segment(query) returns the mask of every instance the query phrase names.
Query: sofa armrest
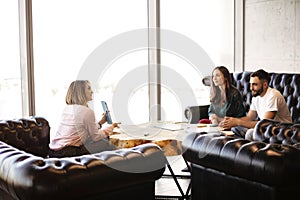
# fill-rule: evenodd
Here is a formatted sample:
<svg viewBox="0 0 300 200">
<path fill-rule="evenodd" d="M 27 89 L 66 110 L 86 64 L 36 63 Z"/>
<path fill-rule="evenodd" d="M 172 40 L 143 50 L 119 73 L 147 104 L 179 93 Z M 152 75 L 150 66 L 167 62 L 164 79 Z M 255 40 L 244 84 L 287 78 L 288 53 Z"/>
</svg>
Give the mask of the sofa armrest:
<svg viewBox="0 0 300 200">
<path fill-rule="evenodd" d="M 209 105 L 203 105 L 199 106 L 190 106 L 185 109 L 184 114 L 185 116 L 188 121 L 188 123 L 195 124 L 201 119 L 208 119 L 208 111 Z"/>
<path fill-rule="evenodd" d="M 300 143 L 300 124 L 286 123 L 280 123 L 280 122 L 268 119 L 264 119 L 259 121 L 256 125 L 254 129 L 253 135 L 254 139 L 255 140 L 268 143 L 272 143 L 290 145 L 294 145 Z"/>
<path fill-rule="evenodd" d="M 48 122 L 45 118 L 36 116 L 32 116 L 28 118 L 17 119 L 11 120 L 0 120 L 0 140 L 8 144 L 26 152 L 31 153 L 37 156 L 46 157 L 48 156 L 50 137 L 50 126 Z"/>
</svg>

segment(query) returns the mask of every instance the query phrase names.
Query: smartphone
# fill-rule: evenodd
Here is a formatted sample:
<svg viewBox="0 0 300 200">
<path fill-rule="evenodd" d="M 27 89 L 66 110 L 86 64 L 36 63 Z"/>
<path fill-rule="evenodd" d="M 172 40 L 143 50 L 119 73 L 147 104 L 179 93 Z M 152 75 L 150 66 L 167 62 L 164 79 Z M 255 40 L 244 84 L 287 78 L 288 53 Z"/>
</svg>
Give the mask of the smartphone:
<svg viewBox="0 0 300 200">
<path fill-rule="evenodd" d="M 108 124 L 112 124 L 112 121 L 110 113 L 107 105 L 105 101 L 101 101 L 102 107 L 105 114 L 106 112 L 106 120 Z"/>
</svg>

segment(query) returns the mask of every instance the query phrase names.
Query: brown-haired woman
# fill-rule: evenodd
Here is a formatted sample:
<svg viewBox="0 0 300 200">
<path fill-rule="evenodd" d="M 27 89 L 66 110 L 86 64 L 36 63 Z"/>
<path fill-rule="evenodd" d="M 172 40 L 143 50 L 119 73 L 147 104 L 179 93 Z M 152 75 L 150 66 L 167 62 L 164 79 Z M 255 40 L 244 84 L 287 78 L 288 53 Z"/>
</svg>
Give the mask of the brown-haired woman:
<svg viewBox="0 0 300 200">
<path fill-rule="evenodd" d="M 231 76 L 227 68 L 223 66 L 219 66 L 214 68 L 212 72 L 211 84 L 210 101 L 211 102 L 208 113 L 212 124 L 222 126 L 222 122 L 225 116 L 238 117 L 242 117 L 246 115 L 245 108 L 243 104 L 242 96 L 241 95 L 237 88 L 232 85 L 232 81 Z"/>
</svg>

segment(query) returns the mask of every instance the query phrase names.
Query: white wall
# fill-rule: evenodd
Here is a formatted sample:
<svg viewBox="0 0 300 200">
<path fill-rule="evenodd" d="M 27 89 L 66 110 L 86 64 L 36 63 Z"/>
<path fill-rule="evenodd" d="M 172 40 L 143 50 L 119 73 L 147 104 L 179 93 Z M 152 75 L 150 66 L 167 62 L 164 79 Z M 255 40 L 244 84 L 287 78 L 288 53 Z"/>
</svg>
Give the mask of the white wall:
<svg viewBox="0 0 300 200">
<path fill-rule="evenodd" d="M 245 0 L 245 55 L 244 59 L 245 65 L 245 71 L 251 71 L 262 68 L 270 72 L 300 72 L 300 0 Z"/>
</svg>

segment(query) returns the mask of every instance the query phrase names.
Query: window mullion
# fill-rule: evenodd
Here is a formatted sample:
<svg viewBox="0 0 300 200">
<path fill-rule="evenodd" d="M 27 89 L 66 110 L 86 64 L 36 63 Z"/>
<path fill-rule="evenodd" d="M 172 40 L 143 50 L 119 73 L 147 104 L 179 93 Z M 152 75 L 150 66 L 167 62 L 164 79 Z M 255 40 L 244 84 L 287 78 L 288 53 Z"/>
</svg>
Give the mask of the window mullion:
<svg viewBox="0 0 300 200">
<path fill-rule="evenodd" d="M 32 0 L 19 0 L 19 22 L 20 32 L 19 36 L 20 40 L 20 56 L 21 82 L 22 108 L 22 112 L 23 116 L 30 116 L 35 115 L 35 101 L 34 78 L 34 66 L 33 57 L 32 22 Z"/>
</svg>

